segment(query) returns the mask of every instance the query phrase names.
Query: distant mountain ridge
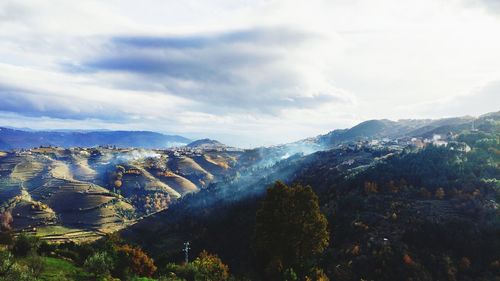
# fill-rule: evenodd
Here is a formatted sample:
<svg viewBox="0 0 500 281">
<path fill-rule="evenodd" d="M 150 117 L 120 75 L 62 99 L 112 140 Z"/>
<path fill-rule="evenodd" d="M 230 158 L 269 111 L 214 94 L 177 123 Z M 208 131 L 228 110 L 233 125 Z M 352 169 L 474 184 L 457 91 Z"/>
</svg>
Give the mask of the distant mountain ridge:
<svg viewBox="0 0 500 281">
<path fill-rule="evenodd" d="M 445 134 L 451 132 L 455 133 L 468 128 L 472 129 L 482 127 L 483 130 L 493 130 L 498 129 L 500 120 L 500 111 L 482 115 L 476 118 L 468 116 L 460 117 L 436 119 L 406 119 L 395 121 L 385 119 L 365 121 L 349 129 L 344 129 L 334 130 L 326 134 L 305 140 L 309 142 L 314 142 L 321 145 L 329 146 L 351 141 L 384 138 L 415 137 L 432 137 L 433 134 Z"/>
<path fill-rule="evenodd" d="M 187 138 L 176 135 L 169 135 L 148 131 L 118 131 L 96 130 L 89 131 L 83 130 L 55 130 L 39 131 L 28 129 L 19 129 L 6 126 L 0 128 L 0 150 L 6 150 L 11 149 L 30 148 L 41 146 L 79 147 L 88 147 L 104 145 L 113 145 L 118 147 L 155 148 L 165 148 L 173 146 L 181 146 L 185 145 L 190 148 L 211 149 L 226 149 L 230 147 L 218 141 L 207 138 L 193 141 Z M 313 150 L 324 149 L 346 142 L 385 138 L 418 137 L 431 137 L 435 134 L 455 133 L 465 129 L 481 128 L 486 131 L 498 130 L 500 125 L 500 111 L 480 115 L 476 118 L 470 116 L 436 119 L 404 119 L 396 121 L 385 119 L 364 121 L 348 129 L 339 129 L 331 131 L 325 134 L 278 146 L 286 148 L 294 147 L 295 152 L 304 152 Z"/>
<path fill-rule="evenodd" d="M 79 130 L 71 131 L 64 130 L 58 131 L 29 131 L 4 127 L 0 127 L 0 149 L 6 150 L 11 149 L 31 148 L 35 147 L 44 146 L 73 147 L 89 147 L 107 145 L 122 147 L 153 148 L 165 148 L 176 145 L 184 145 L 190 142 L 190 139 L 176 135 L 167 135 L 159 133 L 147 131 L 83 131 Z"/>
</svg>

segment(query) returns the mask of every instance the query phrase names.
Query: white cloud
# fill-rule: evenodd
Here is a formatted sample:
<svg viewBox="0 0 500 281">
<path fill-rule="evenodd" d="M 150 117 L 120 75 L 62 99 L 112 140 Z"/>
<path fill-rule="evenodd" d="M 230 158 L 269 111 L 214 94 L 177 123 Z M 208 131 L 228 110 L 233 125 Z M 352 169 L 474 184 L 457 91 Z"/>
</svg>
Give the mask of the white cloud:
<svg viewBox="0 0 500 281">
<path fill-rule="evenodd" d="M 219 138 L 237 144 L 245 140 L 246 145 L 289 141 L 352 125 L 367 118 L 391 118 L 434 117 L 481 113 L 497 109 L 497 84 L 483 82 L 500 80 L 500 19 L 495 1 L 398 1 L 394 0 L 278 1 L 158 1 L 77 1 L 5 0 L 0 3 L 0 116 L 1 125 L 15 124 L 22 127 L 143 129 Z"/>
</svg>

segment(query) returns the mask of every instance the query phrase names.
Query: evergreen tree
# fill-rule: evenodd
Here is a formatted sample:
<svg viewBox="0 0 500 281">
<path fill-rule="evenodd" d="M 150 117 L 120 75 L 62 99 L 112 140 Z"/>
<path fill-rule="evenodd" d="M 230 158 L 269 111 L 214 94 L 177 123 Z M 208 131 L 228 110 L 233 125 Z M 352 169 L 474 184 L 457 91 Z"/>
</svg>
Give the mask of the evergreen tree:
<svg viewBox="0 0 500 281">
<path fill-rule="evenodd" d="M 315 258 L 324 251 L 328 245 L 329 237 L 326 218 L 320 211 L 318 199 L 311 187 L 298 185 L 290 187 L 281 182 L 276 182 L 273 187 L 269 189 L 260 209 L 257 213 L 255 234 L 256 244 L 256 250 L 259 257 L 265 264 L 267 274 L 274 279 L 291 269 L 301 277 L 306 276 L 315 264 Z"/>
</svg>

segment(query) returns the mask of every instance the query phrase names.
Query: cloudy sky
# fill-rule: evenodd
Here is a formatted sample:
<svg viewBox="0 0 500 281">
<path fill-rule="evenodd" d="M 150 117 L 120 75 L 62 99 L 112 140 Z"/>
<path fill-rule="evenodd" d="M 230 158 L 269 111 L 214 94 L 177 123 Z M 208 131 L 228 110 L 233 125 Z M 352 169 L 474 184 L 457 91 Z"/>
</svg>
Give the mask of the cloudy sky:
<svg viewBox="0 0 500 281">
<path fill-rule="evenodd" d="M 205 137 L 216 138 L 232 145 L 249 146 L 287 142 L 350 126 L 367 119 L 435 118 L 464 115 L 478 115 L 500 109 L 500 0 L 430 0 L 410 1 L 362 0 L 296 1 L 240 0 L 184 1 L 152 0 L 130 1 L 120 0 L 94 1 L 0 0 L 0 125 L 46 129 L 60 128 L 149 130 L 179 134 L 193 138 Z"/>
</svg>

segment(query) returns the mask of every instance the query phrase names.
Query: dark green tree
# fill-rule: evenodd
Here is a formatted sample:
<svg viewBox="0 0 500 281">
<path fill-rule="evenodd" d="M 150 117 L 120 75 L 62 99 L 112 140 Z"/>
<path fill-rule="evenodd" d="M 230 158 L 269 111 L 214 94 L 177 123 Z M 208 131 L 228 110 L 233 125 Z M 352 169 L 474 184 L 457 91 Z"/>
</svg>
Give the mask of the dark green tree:
<svg viewBox="0 0 500 281">
<path fill-rule="evenodd" d="M 256 216 L 255 238 L 256 250 L 259 260 L 263 261 L 269 278 L 283 278 L 283 274 L 291 269 L 302 279 L 314 268 L 316 257 L 324 251 L 329 242 L 329 236 L 327 219 L 321 212 L 319 207 L 318 198 L 310 186 L 297 185 L 290 187 L 281 182 L 277 182 L 267 190 L 267 194 Z"/>
<path fill-rule="evenodd" d="M 20 234 L 15 240 L 13 245 L 12 252 L 16 257 L 25 257 L 32 254 L 36 254 L 37 251 L 40 244 L 40 240 L 37 237 L 24 234 Z"/>
</svg>

